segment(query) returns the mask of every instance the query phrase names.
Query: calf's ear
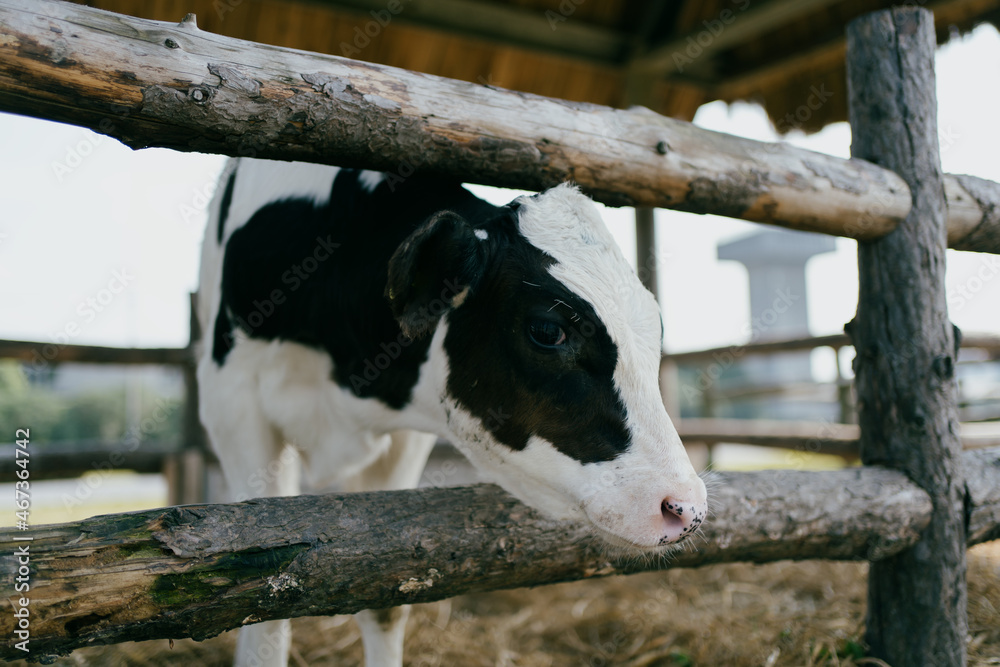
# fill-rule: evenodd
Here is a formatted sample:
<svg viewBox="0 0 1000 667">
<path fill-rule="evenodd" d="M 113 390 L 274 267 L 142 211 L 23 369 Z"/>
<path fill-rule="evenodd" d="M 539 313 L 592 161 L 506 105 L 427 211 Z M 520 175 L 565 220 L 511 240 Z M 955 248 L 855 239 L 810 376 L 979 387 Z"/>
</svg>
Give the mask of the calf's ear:
<svg viewBox="0 0 1000 667">
<path fill-rule="evenodd" d="M 393 313 L 405 335 L 411 338 L 417 338 L 433 330 L 443 314 L 448 310 L 461 305 L 481 274 L 484 261 L 484 253 L 472 227 L 459 215 L 450 211 L 443 211 L 432 216 L 403 242 L 390 259 L 385 294 Z"/>
</svg>

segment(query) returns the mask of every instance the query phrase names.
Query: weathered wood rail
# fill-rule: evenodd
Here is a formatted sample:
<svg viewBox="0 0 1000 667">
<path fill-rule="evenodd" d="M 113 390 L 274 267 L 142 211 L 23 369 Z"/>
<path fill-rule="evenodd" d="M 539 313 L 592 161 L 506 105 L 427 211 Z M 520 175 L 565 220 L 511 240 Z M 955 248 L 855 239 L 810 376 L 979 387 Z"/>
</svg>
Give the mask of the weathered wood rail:
<svg viewBox="0 0 1000 667">
<path fill-rule="evenodd" d="M 685 418 L 675 423 L 683 442 L 720 443 L 736 443 L 853 457 L 858 455 L 860 443 L 860 429 L 858 425 L 826 422 L 802 422 L 777 420 L 705 418 Z M 1000 446 L 1000 424 L 993 422 L 963 423 L 958 425 L 958 434 L 964 450 L 981 449 Z"/>
<path fill-rule="evenodd" d="M 26 363 L 98 363 L 173 365 L 182 366 L 196 362 L 189 348 L 119 348 L 85 345 L 51 343 L 32 341 L 0 340 L 0 358 L 18 359 Z M 678 363 L 713 362 L 726 355 L 760 355 L 814 349 L 818 347 L 851 347 L 850 337 L 845 334 L 833 334 L 824 336 L 746 343 L 686 352 L 666 353 L 663 360 Z M 989 334 L 973 334 L 963 333 L 960 347 L 982 349 L 994 355 L 1000 354 L 1000 336 Z"/>
<path fill-rule="evenodd" d="M 880 560 L 917 542 L 933 511 L 928 495 L 898 472 L 877 468 L 855 468 L 829 473 L 787 471 L 717 474 L 712 482 L 713 513 L 694 549 L 683 549 L 669 557 L 651 560 L 612 555 L 578 526 L 544 519 L 493 485 L 374 493 L 260 499 L 237 504 L 187 506 L 91 518 L 82 522 L 0 531 L 1 587 L 12 591 L 17 569 L 14 552 L 26 544 L 30 554 L 31 653 L 28 657 L 12 646 L 12 614 L 0 614 L 0 659 L 23 657 L 39 660 L 87 645 L 159 638 L 206 638 L 241 625 L 269 619 L 342 613 L 414 602 L 427 602 L 460 594 L 675 567 L 690 567 L 722 562 L 815 558 Z M 1000 537 L 1000 448 L 967 453 L 962 459 L 971 490 L 969 545 Z M 11 541 L 27 535 L 32 542 Z"/>
<path fill-rule="evenodd" d="M 0 340 L 0 359 L 17 359 L 29 365 L 43 365 L 47 363 L 86 363 L 170 365 L 174 366 L 193 365 L 195 360 L 190 348 L 127 348 L 25 341 Z"/>
<path fill-rule="evenodd" d="M 714 214 L 861 239 L 880 238 L 900 223 L 911 209 L 908 184 L 892 171 L 859 159 L 845 160 L 785 145 L 759 142 L 708 131 L 640 108 L 625 110 L 567 102 L 334 57 L 252 43 L 200 31 L 192 19 L 175 24 L 138 19 L 53 0 L 0 0 L 0 110 L 82 125 L 114 137 L 132 147 L 161 146 L 181 150 L 362 166 L 394 172 L 402 179 L 417 169 L 481 183 L 538 190 L 572 178 L 600 201 L 614 205 L 659 207 Z M 947 176 L 949 246 L 960 249 L 1000 253 L 1000 185 L 971 177 Z"/>
</svg>

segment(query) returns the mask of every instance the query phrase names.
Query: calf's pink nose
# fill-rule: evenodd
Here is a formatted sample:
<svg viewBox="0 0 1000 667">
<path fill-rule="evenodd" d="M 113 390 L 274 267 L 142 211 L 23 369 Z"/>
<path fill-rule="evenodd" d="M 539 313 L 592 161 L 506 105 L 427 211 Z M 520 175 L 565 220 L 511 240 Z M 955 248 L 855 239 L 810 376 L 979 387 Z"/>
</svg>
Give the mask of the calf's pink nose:
<svg viewBox="0 0 1000 667">
<path fill-rule="evenodd" d="M 704 501 L 696 502 L 688 502 L 668 497 L 661 502 L 661 513 L 664 524 L 664 531 L 659 543 L 663 545 L 679 543 L 695 532 L 703 522 L 707 513 L 707 505 Z"/>
</svg>

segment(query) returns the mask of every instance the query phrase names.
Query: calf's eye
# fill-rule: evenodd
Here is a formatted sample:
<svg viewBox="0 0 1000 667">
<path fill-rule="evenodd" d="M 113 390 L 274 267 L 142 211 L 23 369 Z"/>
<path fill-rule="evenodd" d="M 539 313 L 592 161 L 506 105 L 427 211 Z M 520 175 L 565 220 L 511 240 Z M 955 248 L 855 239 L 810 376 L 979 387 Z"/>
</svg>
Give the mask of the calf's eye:
<svg viewBox="0 0 1000 667">
<path fill-rule="evenodd" d="M 529 336 L 533 343 L 543 348 L 550 349 L 558 348 L 567 342 L 567 337 L 565 331 L 557 324 L 553 322 L 544 320 L 534 320 L 529 323 L 528 330 Z"/>
</svg>

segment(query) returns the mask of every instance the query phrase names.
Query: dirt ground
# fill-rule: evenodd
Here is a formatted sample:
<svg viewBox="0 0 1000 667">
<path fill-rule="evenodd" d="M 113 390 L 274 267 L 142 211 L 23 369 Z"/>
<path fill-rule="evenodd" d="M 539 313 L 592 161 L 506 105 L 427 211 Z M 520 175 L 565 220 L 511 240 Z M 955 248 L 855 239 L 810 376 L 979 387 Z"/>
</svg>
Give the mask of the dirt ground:
<svg viewBox="0 0 1000 667">
<path fill-rule="evenodd" d="M 471 595 L 416 607 L 407 629 L 406 664 L 415 667 L 609 667 L 785 667 L 885 665 L 862 657 L 866 564 L 811 561 L 762 565 L 734 564 L 570 583 L 547 587 Z M 969 550 L 969 667 L 1000 665 L 1000 541 Z M 55 664 L 97 666 L 229 666 L 236 634 L 229 633 L 205 642 L 178 640 L 171 649 L 165 640 L 79 650 Z M 294 619 L 294 647 L 290 664 L 297 666 L 362 665 L 361 636 L 349 617 Z"/>
</svg>

